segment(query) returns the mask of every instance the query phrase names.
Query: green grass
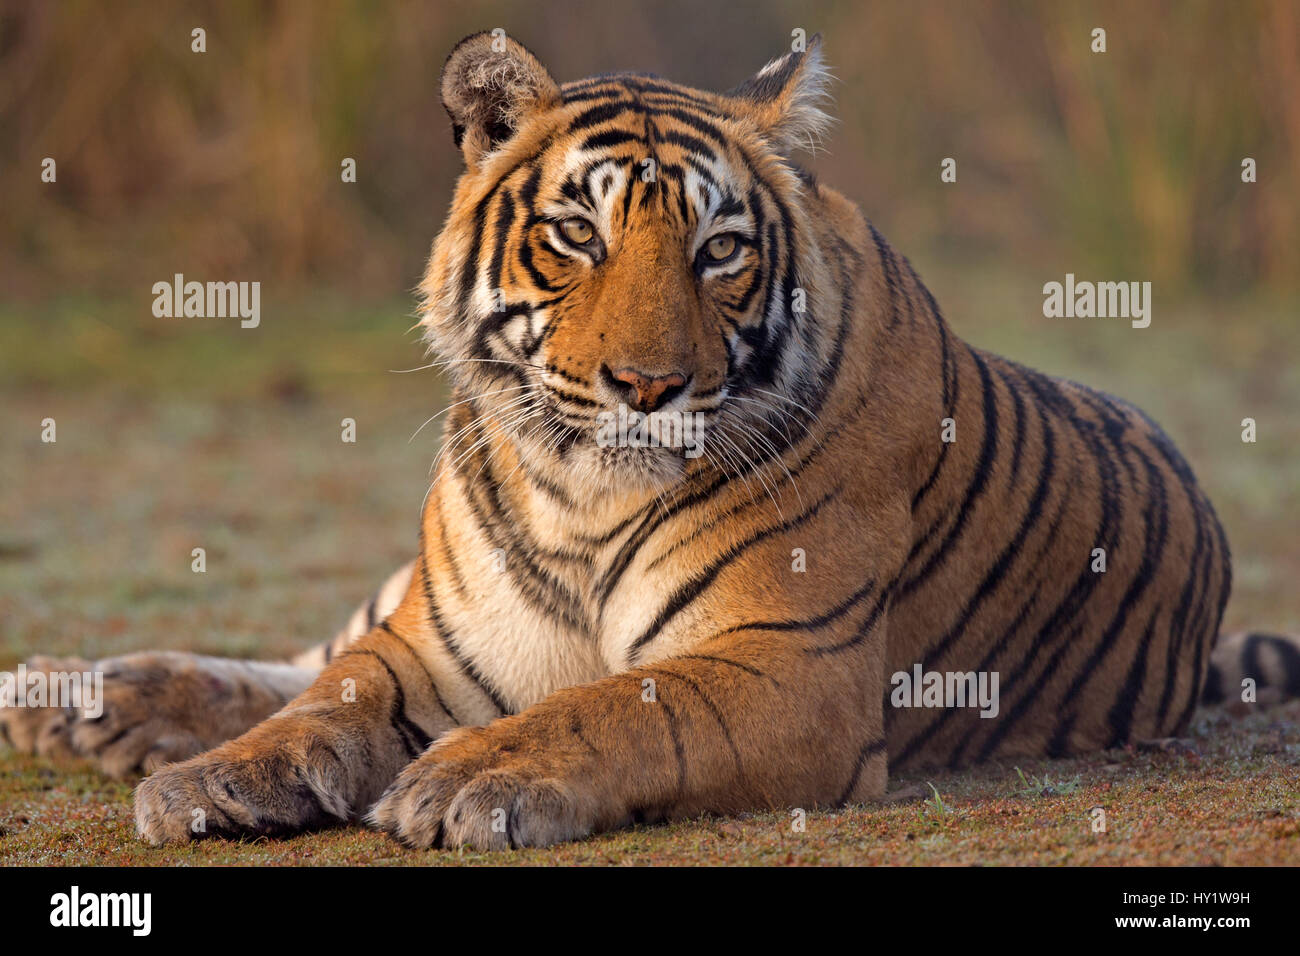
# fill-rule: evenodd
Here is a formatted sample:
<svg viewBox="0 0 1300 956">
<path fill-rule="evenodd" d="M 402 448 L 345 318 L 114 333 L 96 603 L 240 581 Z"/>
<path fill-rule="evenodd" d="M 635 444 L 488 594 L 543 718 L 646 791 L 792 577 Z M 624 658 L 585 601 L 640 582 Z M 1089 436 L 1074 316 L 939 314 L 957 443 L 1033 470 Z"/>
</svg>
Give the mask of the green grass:
<svg viewBox="0 0 1300 956">
<path fill-rule="evenodd" d="M 150 318 L 147 301 L 132 311 L 64 304 L 39 315 L 0 315 L 0 377 L 4 405 L 0 454 L 0 660 L 12 662 L 35 651 L 105 655 L 157 645 L 236 655 L 281 656 L 321 640 L 391 570 L 412 556 L 424 479 L 439 442 L 433 426 L 407 442 L 423 421 L 446 403 L 444 382 L 432 370 L 394 374 L 426 363 L 405 302 L 347 310 L 297 302 L 292 310 L 265 309 L 261 329 L 241 330 L 236 323 L 188 324 Z M 206 548 L 208 572 L 196 575 L 190 568 L 193 547 Z M 40 442 L 40 422 L 56 419 L 57 443 Z M 342 419 L 356 419 L 357 443 L 341 442 Z"/>
<path fill-rule="evenodd" d="M 220 654 L 279 658 L 319 641 L 393 568 L 413 554 L 419 504 L 438 439 L 434 426 L 408 438 L 446 399 L 436 372 L 389 373 L 424 363 L 406 302 L 351 304 L 320 297 L 264 305 L 261 329 L 240 330 L 237 322 L 153 320 L 147 300 L 108 304 L 62 301 L 40 307 L 0 308 L 0 669 L 36 652 L 105 656 L 143 648 L 173 648 Z M 784 813 L 643 827 L 549 850 L 505 854 L 408 853 L 377 834 L 352 827 L 291 839 L 150 850 L 132 837 L 129 789 L 94 774 L 0 751 L 0 864 L 27 863 L 907 863 L 1300 863 L 1300 711 L 1294 706 L 1236 721 L 1212 713 L 1196 723 L 1193 754 L 1131 752 L 894 779 L 890 786 L 914 799 L 809 816 L 806 833 L 794 833 Z M 1300 511 L 1300 330 L 1286 302 L 1164 303 L 1158 297 L 1150 330 L 1102 320 L 1042 319 L 1040 282 L 986 269 L 937 269 L 913 256 L 959 335 L 1029 364 L 1104 388 L 1145 406 L 1183 448 L 1220 511 L 1234 548 L 1236 583 L 1225 626 L 1300 631 L 1300 552 L 1293 541 Z M 1259 421 L 1259 444 L 1242 445 L 1239 422 L 1248 415 Z M 1088 814 L 1097 805 L 1107 810 L 1108 833 L 1092 834 Z M 358 443 L 340 442 L 340 420 L 357 419 Z M 40 442 L 40 422 L 57 419 L 58 443 Z M 207 573 L 189 570 L 194 546 L 207 549 Z"/>
<path fill-rule="evenodd" d="M 1044 796 L 1067 795 L 1076 791 L 1081 783 L 1082 777 L 1078 774 L 1068 780 L 1059 778 L 1054 782 L 1050 776 L 1045 774 L 1041 777 L 1031 775 L 1027 777 L 1018 765 L 1014 768 L 1021 784 L 1018 790 L 1013 791 L 1014 795 L 1027 796 Z"/>
</svg>

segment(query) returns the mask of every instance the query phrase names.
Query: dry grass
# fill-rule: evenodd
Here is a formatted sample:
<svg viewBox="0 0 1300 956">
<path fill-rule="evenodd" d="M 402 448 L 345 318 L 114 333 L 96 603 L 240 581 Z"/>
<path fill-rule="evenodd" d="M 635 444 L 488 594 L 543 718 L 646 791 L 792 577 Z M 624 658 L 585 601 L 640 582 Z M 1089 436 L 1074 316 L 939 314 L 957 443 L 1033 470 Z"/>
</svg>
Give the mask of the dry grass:
<svg viewBox="0 0 1300 956">
<path fill-rule="evenodd" d="M 211 841 L 179 847 L 149 848 L 134 838 L 129 786 L 107 782 L 92 770 L 58 767 L 30 758 L 9 759 L 0 789 L 0 865 L 765 865 L 1300 865 L 1300 703 L 1239 719 L 1208 713 L 1194 727 L 1189 748 L 1167 752 L 1116 751 L 1086 759 L 1032 763 L 1019 768 L 992 764 L 969 772 L 907 777 L 893 781 L 903 799 L 889 804 L 807 814 L 804 832 L 795 832 L 788 814 L 768 813 L 640 827 L 548 849 L 489 854 L 451 851 L 410 852 L 375 832 L 352 826 L 283 840 Z M 1106 812 L 1106 833 L 1092 832 L 1092 810 L 1098 806 Z"/>
</svg>

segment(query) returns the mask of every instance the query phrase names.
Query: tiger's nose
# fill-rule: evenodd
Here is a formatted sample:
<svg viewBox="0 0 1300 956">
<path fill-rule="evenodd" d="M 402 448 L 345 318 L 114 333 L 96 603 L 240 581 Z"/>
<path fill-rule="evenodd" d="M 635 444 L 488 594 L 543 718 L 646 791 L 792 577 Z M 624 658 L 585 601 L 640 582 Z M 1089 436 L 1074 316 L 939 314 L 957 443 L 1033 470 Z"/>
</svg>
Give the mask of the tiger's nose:
<svg viewBox="0 0 1300 956">
<path fill-rule="evenodd" d="M 683 391 L 687 383 L 687 376 L 678 372 L 662 375 L 654 375 L 626 367 L 611 371 L 608 367 L 602 366 L 603 377 L 616 395 L 634 410 L 647 413 L 655 411 Z"/>
</svg>

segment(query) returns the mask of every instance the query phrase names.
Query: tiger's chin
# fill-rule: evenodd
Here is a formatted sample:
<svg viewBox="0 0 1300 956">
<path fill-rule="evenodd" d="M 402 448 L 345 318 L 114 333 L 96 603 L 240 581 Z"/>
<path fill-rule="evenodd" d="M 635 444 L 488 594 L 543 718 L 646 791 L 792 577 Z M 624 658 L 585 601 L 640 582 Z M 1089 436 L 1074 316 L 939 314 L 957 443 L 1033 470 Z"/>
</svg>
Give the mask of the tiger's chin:
<svg viewBox="0 0 1300 956">
<path fill-rule="evenodd" d="M 594 443 L 587 445 L 575 445 L 571 452 L 571 463 L 584 474 L 590 476 L 590 486 L 613 494 L 641 493 L 656 494 L 681 483 L 686 473 L 688 461 L 681 449 L 645 446 L 601 447 Z"/>
</svg>

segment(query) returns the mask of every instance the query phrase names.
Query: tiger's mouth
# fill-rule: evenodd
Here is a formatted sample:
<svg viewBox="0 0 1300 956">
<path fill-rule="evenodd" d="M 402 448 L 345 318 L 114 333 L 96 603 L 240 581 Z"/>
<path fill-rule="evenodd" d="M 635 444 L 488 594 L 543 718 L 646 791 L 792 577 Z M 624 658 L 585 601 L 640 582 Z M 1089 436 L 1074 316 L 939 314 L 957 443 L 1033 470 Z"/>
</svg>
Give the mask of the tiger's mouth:
<svg viewBox="0 0 1300 956">
<path fill-rule="evenodd" d="M 693 459 L 701 456 L 712 410 L 663 409 L 649 412 L 637 410 L 623 403 L 603 407 L 593 402 L 590 410 L 579 412 L 567 408 L 553 396 L 545 395 L 534 405 L 532 419 L 539 423 L 532 427 L 533 432 L 552 435 L 555 446 L 568 450 L 582 443 L 591 443 L 605 451 L 641 449 L 672 452 L 678 457 Z"/>
<path fill-rule="evenodd" d="M 585 486 L 588 478 L 597 486 L 620 490 L 638 489 L 655 491 L 678 482 L 694 460 L 706 457 L 708 417 L 704 412 L 669 411 L 642 413 L 624 406 L 600 407 L 582 415 L 545 399 L 538 403 L 532 423 L 518 430 L 526 453 L 554 460 L 558 467 L 569 471 Z"/>
</svg>

